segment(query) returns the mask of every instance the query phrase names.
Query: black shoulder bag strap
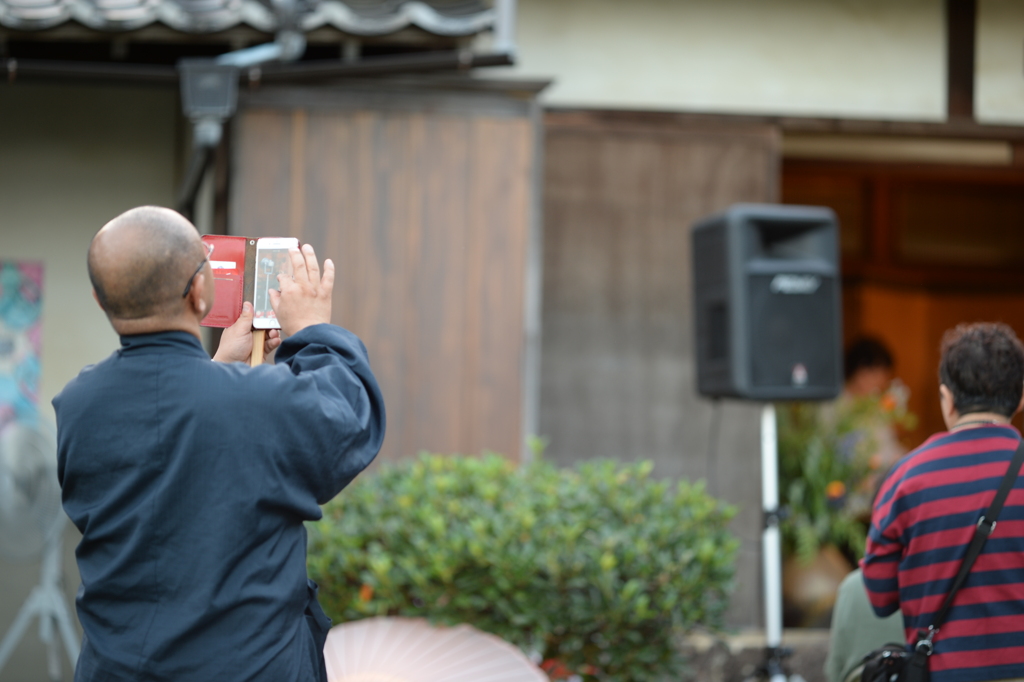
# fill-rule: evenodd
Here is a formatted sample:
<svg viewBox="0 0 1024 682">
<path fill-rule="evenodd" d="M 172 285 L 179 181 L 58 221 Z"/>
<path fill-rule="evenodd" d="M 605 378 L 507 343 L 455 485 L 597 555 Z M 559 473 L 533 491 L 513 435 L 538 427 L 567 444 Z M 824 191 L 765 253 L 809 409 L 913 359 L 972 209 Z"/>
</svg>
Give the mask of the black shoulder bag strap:
<svg viewBox="0 0 1024 682">
<path fill-rule="evenodd" d="M 932 639 L 947 616 L 957 592 L 961 588 L 988 538 L 996 527 L 996 522 L 1011 489 L 1013 488 L 1024 459 L 1024 439 L 1019 444 L 991 504 L 979 519 L 976 528 L 951 588 L 924 636 L 919 632 L 915 650 L 920 651 L 927 656 L 933 652 Z"/>
</svg>

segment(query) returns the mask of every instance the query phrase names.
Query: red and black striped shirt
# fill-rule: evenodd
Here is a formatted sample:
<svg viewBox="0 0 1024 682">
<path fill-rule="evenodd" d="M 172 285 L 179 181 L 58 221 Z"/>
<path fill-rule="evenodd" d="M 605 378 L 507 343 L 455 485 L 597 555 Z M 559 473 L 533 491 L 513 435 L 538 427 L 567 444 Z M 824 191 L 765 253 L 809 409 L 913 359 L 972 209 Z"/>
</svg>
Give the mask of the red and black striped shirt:
<svg viewBox="0 0 1024 682">
<path fill-rule="evenodd" d="M 862 567 L 866 589 L 875 612 L 882 617 L 902 608 L 907 641 L 912 642 L 918 629 L 928 627 L 950 588 L 979 519 L 993 499 L 1021 437 L 1012 426 L 987 426 L 936 434 L 898 463 L 881 488 L 876 502 Z M 932 682 L 979 682 L 1024 677 L 1024 475 L 1010 493 L 995 528 L 935 638 L 935 652 L 930 661 Z"/>
</svg>

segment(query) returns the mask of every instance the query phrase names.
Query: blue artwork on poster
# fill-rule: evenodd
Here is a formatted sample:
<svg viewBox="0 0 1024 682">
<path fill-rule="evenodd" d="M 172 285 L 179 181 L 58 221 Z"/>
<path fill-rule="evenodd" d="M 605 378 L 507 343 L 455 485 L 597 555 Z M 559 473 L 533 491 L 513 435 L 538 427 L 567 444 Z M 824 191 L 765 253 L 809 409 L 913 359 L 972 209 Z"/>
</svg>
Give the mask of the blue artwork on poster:
<svg viewBox="0 0 1024 682">
<path fill-rule="evenodd" d="M 36 421 L 40 372 L 42 283 L 43 267 L 41 262 L 20 262 L 0 261 L 0 429 L 13 420 L 32 422 Z"/>
</svg>

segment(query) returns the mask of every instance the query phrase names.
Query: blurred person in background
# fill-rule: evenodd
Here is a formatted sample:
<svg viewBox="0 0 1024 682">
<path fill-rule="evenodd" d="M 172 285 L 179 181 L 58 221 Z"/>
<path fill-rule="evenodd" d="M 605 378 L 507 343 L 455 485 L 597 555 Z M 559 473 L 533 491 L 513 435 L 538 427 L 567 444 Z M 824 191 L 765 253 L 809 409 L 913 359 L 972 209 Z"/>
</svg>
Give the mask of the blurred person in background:
<svg viewBox="0 0 1024 682">
<path fill-rule="evenodd" d="M 854 400 L 872 398 L 880 400 L 884 408 L 905 408 L 909 392 L 905 385 L 894 376 L 894 363 L 890 350 L 879 340 L 872 337 L 860 337 L 849 346 L 844 356 L 844 388 L 839 400 Z M 870 434 L 874 451 L 871 463 L 872 469 L 885 471 L 907 452 L 901 444 L 891 423 L 885 422 L 875 425 Z M 868 489 L 876 488 L 876 481 L 871 480 Z"/>
<path fill-rule="evenodd" d="M 848 346 L 844 358 L 844 393 L 851 396 L 881 395 L 888 388 L 894 377 L 893 369 L 894 365 L 891 353 L 881 341 L 872 337 L 860 337 Z"/>
<path fill-rule="evenodd" d="M 837 400 L 821 405 L 821 423 L 839 434 L 838 452 L 852 468 L 855 478 L 844 481 L 844 507 L 850 515 L 859 519 L 867 526 L 870 519 L 872 497 L 880 482 L 879 472 L 886 471 L 907 452 L 898 439 L 896 425 L 910 426 L 916 418 L 906 410 L 910 390 L 894 375 L 893 355 L 879 339 L 864 336 L 856 339 L 848 347 L 844 356 L 844 387 Z"/>
</svg>

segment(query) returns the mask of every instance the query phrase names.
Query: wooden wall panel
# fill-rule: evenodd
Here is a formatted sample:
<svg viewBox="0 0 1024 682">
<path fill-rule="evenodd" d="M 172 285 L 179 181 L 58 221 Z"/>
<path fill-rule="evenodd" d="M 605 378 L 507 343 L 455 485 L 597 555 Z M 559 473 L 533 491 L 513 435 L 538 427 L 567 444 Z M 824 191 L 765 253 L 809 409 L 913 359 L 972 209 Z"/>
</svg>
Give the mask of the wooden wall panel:
<svg viewBox="0 0 1024 682">
<path fill-rule="evenodd" d="M 735 625 L 760 624 L 760 540 L 759 407 L 725 400 L 717 408 L 697 395 L 693 341 L 690 228 L 695 220 L 739 201 L 771 202 L 777 199 L 778 138 L 770 126 L 696 124 L 666 117 L 550 111 L 545 117 L 544 270 L 540 432 L 550 440 L 549 455 L 560 464 L 600 457 L 654 460 L 656 475 L 706 480 L 711 492 L 741 507 L 733 528 L 743 541 L 738 571 L 738 587 L 729 619 Z"/>
<path fill-rule="evenodd" d="M 477 98 L 452 95 L 440 111 L 412 93 L 376 93 L 368 101 L 327 99 L 314 90 L 251 98 L 235 122 L 231 232 L 250 236 L 294 235 L 315 245 L 321 258 L 332 257 L 338 269 L 333 321 L 354 331 L 366 344 L 385 397 L 389 424 L 382 457 L 392 459 L 425 450 L 472 454 L 491 449 L 518 459 L 521 448 L 524 354 L 524 290 L 536 176 L 536 123 L 530 102 L 514 101 L 503 109 L 500 100 L 481 107 Z"/>
</svg>

